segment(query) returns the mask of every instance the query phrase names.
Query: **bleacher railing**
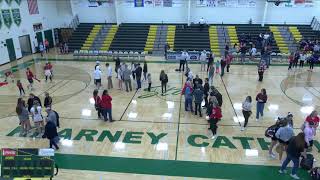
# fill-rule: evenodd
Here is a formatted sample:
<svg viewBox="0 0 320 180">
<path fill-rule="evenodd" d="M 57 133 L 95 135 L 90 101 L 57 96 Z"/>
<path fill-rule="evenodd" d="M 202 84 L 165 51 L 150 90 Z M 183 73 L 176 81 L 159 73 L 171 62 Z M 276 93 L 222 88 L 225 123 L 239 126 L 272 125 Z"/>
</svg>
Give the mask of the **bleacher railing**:
<svg viewBox="0 0 320 180">
<path fill-rule="evenodd" d="M 316 31 L 320 31 L 320 21 L 315 17 L 313 17 L 311 24 L 312 29 Z"/>
<path fill-rule="evenodd" d="M 75 30 L 78 26 L 80 24 L 78 15 L 75 15 L 71 21 L 68 27 L 71 28 Z"/>
</svg>

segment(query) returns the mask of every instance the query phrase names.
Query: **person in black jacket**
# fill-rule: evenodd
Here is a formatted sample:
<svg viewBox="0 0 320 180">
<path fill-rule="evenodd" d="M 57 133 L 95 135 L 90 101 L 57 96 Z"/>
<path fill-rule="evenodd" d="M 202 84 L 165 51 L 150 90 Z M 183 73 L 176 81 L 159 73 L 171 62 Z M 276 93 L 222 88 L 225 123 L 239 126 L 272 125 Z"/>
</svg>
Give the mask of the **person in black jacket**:
<svg viewBox="0 0 320 180">
<path fill-rule="evenodd" d="M 205 79 L 204 90 L 204 97 L 205 105 L 201 107 L 209 108 L 208 107 L 208 99 L 210 87 L 209 86 L 209 82 L 208 84 L 209 80 L 208 78 Z"/>
<path fill-rule="evenodd" d="M 213 86 L 211 86 L 211 91 L 210 96 L 212 96 L 216 97 L 217 101 L 218 101 L 218 104 L 221 108 L 222 106 L 223 101 L 221 93 Z"/>
<path fill-rule="evenodd" d="M 142 80 L 146 81 L 147 80 L 147 76 L 148 70 L 147 63 L 148 62 L 144 61 L 143 72 L 144 79 Z"/>
<path fill-rule="evenodd" d="M 203 82 L 201 78 L 200 79 L 198 75 L 196 75 L 196 76 L 193 80 L 193 87 L 194 85 L 193 89 L 196 89 L 196 82 L 197 84 L 202 86 Z"/>
<path fill-rule="evenodd" d="M 120 66 L 120 58 L 118 57 L 115 61 L 115 72 L 118 73 L 118 69 Z"/>
<path fill-rule="evenodd" d="M 287 158 L 283 161 L 280 171 L 279 169 L 279 173 L 283 174 L 284 172 L 285 174 L 285 170 L 290 161 L 293 161 L 294 166 L 293 167 L 290 176 L 295 179 L 299 179 L 299 177 L 297 175 L 297 171 L 299 167 L 300 157 L 302 155 L 303 155 L 306 159 L 305 154 L 301 154 L 304 150 L 305 146 L 305 135 L 304 133 L 300 133 L 296 136 L 291 138 L 289 142 L 289 144 L 286 151 L 287 151 Z"/>
<path fill-rule="evenodd" d="M 209 68 L 211 65 L 212 63 L 213 65 L 214 59 L 213 55 L 214 54 L 210 53 L 208 60 L 207 72 L 208 72 Z"/>
<path fill-rule="evenodd" d="M 42 105 L 39 97 L 36 96 L 32 93 L 30 93 L 29 98 L 27 102 L 28 105 L 28 109 L 29 113 L 34 104 L 34 101 L 38 101 L 40 106 L 42 107 Z"/>
<path fill-rule="evenodd" d="M 52 144 L 56 149 L 57 151 L 59 148 L 57 144 L 56 145 L 56 141 L 57 141 L 59 137 L 58 136 L 56 125 L 52 121 L 48 121 L 48 120 L 47 118 L 47 123 L 45 127 L 45 131 L 43 136 L 41 137 L 49 139 L 49 144 L 51 149 L 52 148 Z"/>
<path fill-rule="evenodd" d="M 136 76 L 137 88 L 137 90 L 141 88 L 141 81 L 142 69 L 140 65 L 141 64 L 137 64 L 137 67 L 136 67 L 134 72 Z"/>
<path fill-rule="evenodd" d="M 50 107 L 51 107 L 52 103 L 52 98 L 50 97 L 48 92 L 45 92 L 44 107 L 47 107 L 45 108 Z"/>
</svg>

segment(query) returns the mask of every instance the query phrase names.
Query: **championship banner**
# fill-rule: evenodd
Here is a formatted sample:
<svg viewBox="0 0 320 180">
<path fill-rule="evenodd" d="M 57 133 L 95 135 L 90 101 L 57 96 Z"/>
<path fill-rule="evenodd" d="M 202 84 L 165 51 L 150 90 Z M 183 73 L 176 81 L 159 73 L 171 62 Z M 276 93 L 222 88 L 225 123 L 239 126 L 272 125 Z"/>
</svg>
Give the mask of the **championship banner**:
<svg viewBox="0 0 320 180">
<path fill-rule="evenodd" d="M 144 0 L 135 0 L 134 3 L 134 7 L 144 7 Z"/>
<path fill-rule="evenodd" d="M 155 0 L 154 2 L 154 6 L 157 7 L 162 7 L 162 0 Z"/>
<path fill-rule="evenodd" d="M 13 19 L 14 23 L 18 26 L 20 26 L 21 22 L 21 18 L 20 11 L 19 9 L 11 9 Z"/>
<path fill-rule="evenodd" d="M 5 0 L 7 3 L 8 4 L 10 5 L 12 1 L 13 0 Z"/>
<path fill-rule="evenodd" d="M 21 3 L 21 0 L 15 0 L 18 5 L 22 4 Z M 2 0 L 0 0 L 0 1 L 1 1 Z"/>
<path fill-rule="evenodd" d="M 144 0 L 144 7 L 154 7 L 154 1 L 152 0 Z"/>
<path fill-rule="evenodd" d="M 172 7 L 172 0 L 163 0 L 163 7 Z"/>
<path fill-rule="evenodd" d="M 4 24 L 9 28 L 11 27 L 12 23 L 11 13 L 9 9 L 3 9 L 1 10 Z"/>
</svg>

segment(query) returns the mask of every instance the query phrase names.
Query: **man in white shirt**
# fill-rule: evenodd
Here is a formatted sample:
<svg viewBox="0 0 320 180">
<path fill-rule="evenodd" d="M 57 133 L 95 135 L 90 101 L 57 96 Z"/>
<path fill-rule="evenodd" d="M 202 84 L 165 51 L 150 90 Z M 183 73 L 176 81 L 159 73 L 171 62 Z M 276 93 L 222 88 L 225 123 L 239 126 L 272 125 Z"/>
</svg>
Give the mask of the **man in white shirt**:
<svg viewBox="0 0 320 180">
<path fill-rule="evenodd" d="M 112 67 L 108 64 L 110 63 L 106 63 L 107 73 L 108 87 L 108 89 L 112 89 L 113 88 L 112 77 Z"/>
<path fill-rule="evenodd" d="M 96 86 L 97 89 L 99 89 L 101 85 L 101 80 L 102 72 L 100 70 L 100 66 L 96 66 L 95 70 L 93 74 L 94 78 L 94 82 Z"/>
<path fill-rule="evenodd" d="M 179 70 L 180 71 L 181 71 L 181 67 L 182 67 L 182 71 L 184 71 L 184 68 L 187 60 L 189 56 L 189 55 L 186 50 L 184 50 L 181 55 L 180 63 Z"/>
<path fill-rule="evenodd" d="M 205 71 L 207 62 L 207 54 L 206 50 L 203 50 L 200 55 L 201 69 L 201 71 Z"/>
<path fill-rule="evenodd" d="M 202 18 L 201 17 L 199 21 L 200 29 L 201 31 L 206 23 L 203 17 Z"/>
</svg>

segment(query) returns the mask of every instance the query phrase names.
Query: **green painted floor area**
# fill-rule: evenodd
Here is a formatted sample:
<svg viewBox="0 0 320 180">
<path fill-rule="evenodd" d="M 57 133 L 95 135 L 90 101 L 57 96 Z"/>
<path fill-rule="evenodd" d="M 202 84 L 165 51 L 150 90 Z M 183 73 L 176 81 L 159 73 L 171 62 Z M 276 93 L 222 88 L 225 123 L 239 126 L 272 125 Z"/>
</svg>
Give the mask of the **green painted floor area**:
<svg viewBox="0 0 320 180">
<path fill-rule="evenodd" d="M 118 157 L 96 156 L 78 155 L 70 154 L 60 154 L 56 153 L 55 159 L 58 166 L 63 169 L 82 170 L 99 171 L 103 171 L 121 173 L 147 174 L 150 175 L 176 176 L 187 177 L 208 178 L 225 179 L 248 180 L 273 180 L 282 179 L 280 180 L 292 179 L 289 175 L 289 173 L 284 175 L 278 173 L 279 167 L 273 166 L 250 165 L 236 164 L 213 163 L 203 162 L 168 160 L 142 159 L 134 158 L 122 158 Z M 307 171 L 299 169 L 298 175 L 303 179 L 310 179 Z"/>
</svg>

